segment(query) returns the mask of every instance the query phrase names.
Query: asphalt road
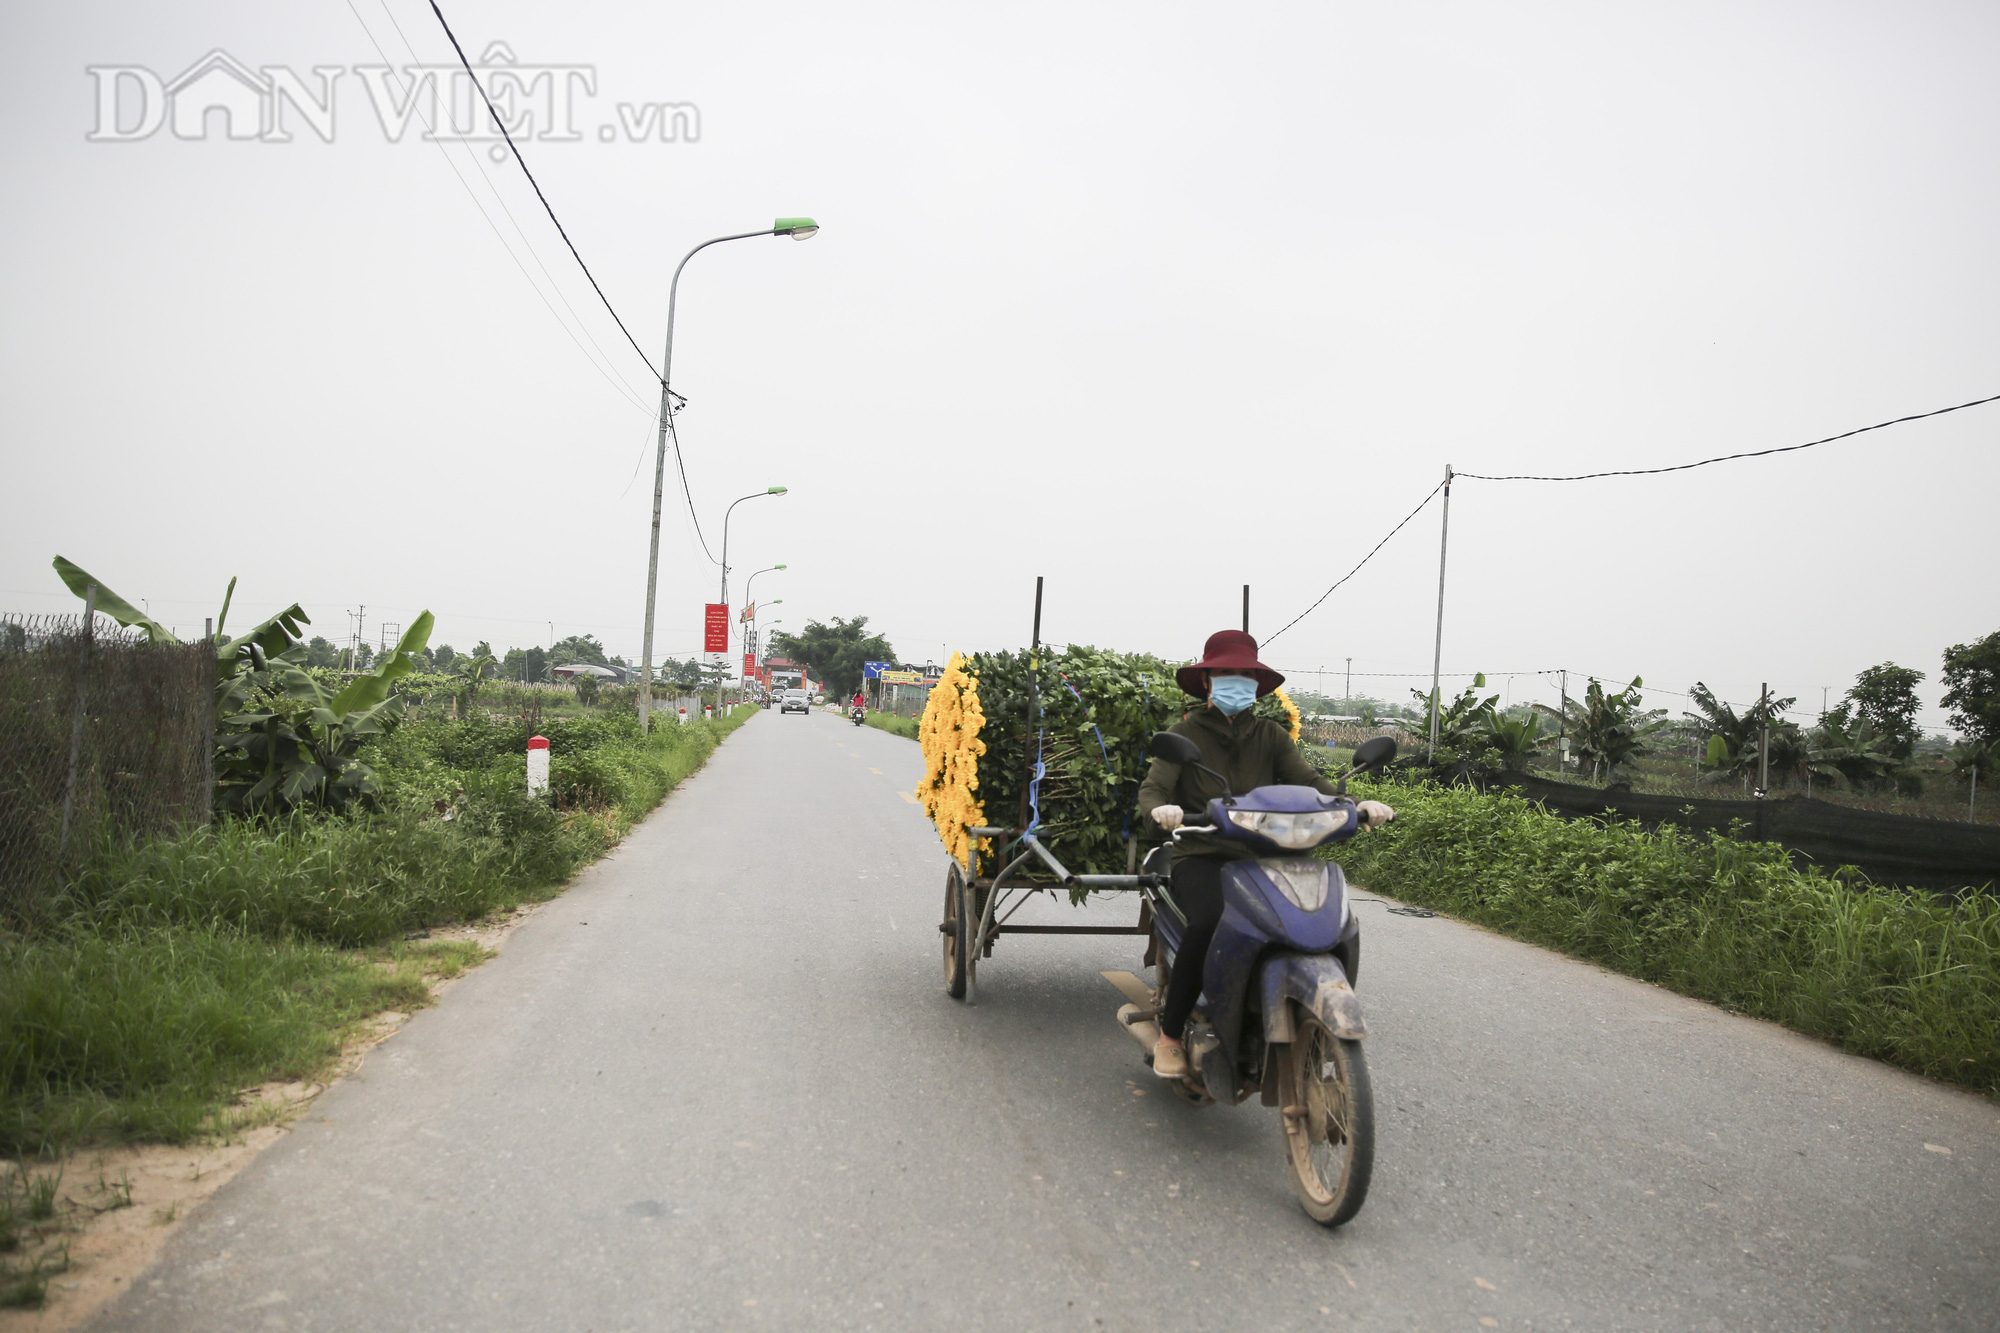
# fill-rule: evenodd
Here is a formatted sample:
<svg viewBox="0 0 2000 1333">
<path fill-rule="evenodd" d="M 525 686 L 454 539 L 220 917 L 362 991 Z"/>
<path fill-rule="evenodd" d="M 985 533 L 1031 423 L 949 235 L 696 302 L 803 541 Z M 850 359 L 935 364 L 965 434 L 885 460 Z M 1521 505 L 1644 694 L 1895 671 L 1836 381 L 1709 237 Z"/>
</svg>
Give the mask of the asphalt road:
<svg viewBox="0 0 2000 1333">
<path fill-rule="evenodd" d="M 1135 938 L 1007 937 L 982 969 L 978 1008 L 943 995 L 936 930 L 945 858 L 907 792 L 921 769 L 915 744 L 830 715 L 755 717 L 634 836 L 317 1104 L 308 1118 L 191 1218 L 159 1266 L 94 1325 L 119 1330 L 1132 1329 L 1983 1329 L 2000 1325 L 2000 1111 L 1993 1104 L 1474 928 L 1365 905 L 1364 995 L 1379 1122 L 1378 1164 L 1367 1209 L 1337 1233 L 1311 1225 L 1290 1199 L 1273 1111 L 1256 1105 L 1195 1111 L 1165 1095 L 1113 1021 L 1120 998 L 1097 972 L 1138 966 Z M 1124 900 L 1089 912 L 1135 915 Z"/>
</svg>

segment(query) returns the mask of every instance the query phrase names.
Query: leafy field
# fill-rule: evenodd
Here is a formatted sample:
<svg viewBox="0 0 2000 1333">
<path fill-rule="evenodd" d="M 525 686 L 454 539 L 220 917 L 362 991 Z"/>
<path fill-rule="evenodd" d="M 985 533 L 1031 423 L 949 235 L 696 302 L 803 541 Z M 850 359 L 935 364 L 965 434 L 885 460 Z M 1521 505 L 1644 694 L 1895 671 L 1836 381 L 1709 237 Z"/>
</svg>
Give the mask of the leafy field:
<svg viewBox="0 0 2000 1333">
<path fill-rule="evenodd" d="M 382 791 L 373 812 L 225 820 L 213 828 L 99 858 L 57 904 L 52 925 L 27 936 L 0 936 L 0 1153 L 48 1152 L 80 1141 L 129 1138 L 180 1141 L 215 1126 L 239 1090 L 273 1078 L 308 1078 L 328 1065 L 352 1025 L 376 1011 L 425 1003 L 424 974 L 463 963 L 442 949 L 403 944 L 404 934 L 552 896 L 575 871 L 610 847 L 756 709 L 744 706 L 719 723 L 668 724 L 643 738 L 629 713 L 542 721 L 539 730 L 551 740 L 551 801 L 525 795 L 525 724 L 477 715 L 464 721 L 413 720 L 368 748 Z"/>
<path fill-rule="evenodd" d="M 1358 883 L 1730 1008 L 1831 1040 L 1847 1050 L 2000 1095 L 2000 900 L 1976 894 L 1956 900 L 1794 869 L 1781 847 L 1623 824 L 1561 819 L 1515 797 L 1433 785 L 1378 785 L 1364 792 L 1394 805 L 1397 822 L 1342 847 L 1337 858 Z"/>
</svg>

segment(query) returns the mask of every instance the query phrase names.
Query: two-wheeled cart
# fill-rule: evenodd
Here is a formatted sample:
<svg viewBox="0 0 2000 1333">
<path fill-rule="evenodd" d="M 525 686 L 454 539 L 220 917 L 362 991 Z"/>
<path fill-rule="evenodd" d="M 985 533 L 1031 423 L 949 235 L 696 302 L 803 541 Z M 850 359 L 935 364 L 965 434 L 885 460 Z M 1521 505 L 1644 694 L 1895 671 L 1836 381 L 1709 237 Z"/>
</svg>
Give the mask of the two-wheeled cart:
<svg viewBox="0 0 2000 1333">
<path fill-rule="evenodd" d="M 946 990 L 951 997 L 977 1003 L 977 965 L 981 958 L 990 957 L 998 937 L 1008 934 L 1127 936 L 1149 937 L 1143 965 L 1154 963 L 1157 951 L 1151 940 L 1155 915 L 1162 911 L 1179 912 L 1164 892 L 1169 876 L 1160 873 L 1112 874 L 1077 874 L 1070 871 L 1033 832 L 1017 835 L 1014 830 L 996 827 L 968 827 L 968 838 L 1004 840 L 999 870 L 990 877 L 970 876 L 955 858 L 949 861 L 940 929 Z M 1037 895 L 1078 888 L 1099 892 L 1134 892 L 1141 896 L 1137 923 L 1130 926 L 1013 923 L 1013 916 Z M 1150 996 L 1120 985 L 1134 1001 L 1149 1002 Z M 1053 881 L 1027 878 L 1036 871 L 1054 876 Z"/>
</svg>

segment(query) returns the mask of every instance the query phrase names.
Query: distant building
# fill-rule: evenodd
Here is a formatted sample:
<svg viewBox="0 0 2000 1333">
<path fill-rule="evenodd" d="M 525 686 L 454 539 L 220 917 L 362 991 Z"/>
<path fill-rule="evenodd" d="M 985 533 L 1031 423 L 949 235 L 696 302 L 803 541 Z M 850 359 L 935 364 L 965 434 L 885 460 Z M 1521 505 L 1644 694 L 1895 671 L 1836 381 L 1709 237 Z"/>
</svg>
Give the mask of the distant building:
<svg viewBox="0 0 2000 1333">
<path fill-rule="evenodd" d="M 553 667 L 552 671 L 555 677 L 562 680 L 574 680 L 582 676 L 593 676 L 599 679 L 619 684 L 627 682 L 635 673 L 628 668 L 591 664 L 571 664 Z"/>
</svg>

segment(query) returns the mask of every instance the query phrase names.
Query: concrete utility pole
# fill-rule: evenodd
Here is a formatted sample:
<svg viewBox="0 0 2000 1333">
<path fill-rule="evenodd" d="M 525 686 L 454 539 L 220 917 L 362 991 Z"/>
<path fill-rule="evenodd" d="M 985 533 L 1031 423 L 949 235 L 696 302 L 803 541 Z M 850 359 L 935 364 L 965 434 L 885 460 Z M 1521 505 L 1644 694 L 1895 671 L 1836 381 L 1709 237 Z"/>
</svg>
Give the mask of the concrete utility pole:
<svg viewBox="0 0 2000 1333">
<path fill-rule="evenodd" d="M 1447 463 L 1443 486 L 1443 505 L 1441 529 L 1439 587 L 1434 654 L 1433 686 L 1431 704 L 1430 747 L 1434 752 L 1438 744 L 1441 721 L 1440 673 L 1441 667 L 1442 619 L 1444 607 L 1450 490 L 1453 473 L 1452 467 Z"/>
<path fill-rule="evenodd" d="M 1245 584 L 1242 590 L 1242 631 L 1247 634 L 1250 628 L 1250 586 Z"/>
<path fill-rule="evenodd" d="M 1759 784 L 1755 794 L 1757 799 L 1761 800 L 1765 798 L 1768 787 L 1768 762 L 1769 702 L 1768 683 L 1763 683 L 1760 692 L 1760 731 Z"/>
<path fill-rule="evenodd" d="M 1566 779 L 1568 763 L 1566 669 L 1560 669 L 1560 698 L 1558 755 L 1559 759 L 1559 771 Z"/>
<path fill-rule="evenodd" d="M 1344 689 L 1344 699 L 1351 702 L 1352 696 L 1351 684 L 1352 672 L 1352 656 L 1346 658 L 1346 681 Z"/>
</svg>

